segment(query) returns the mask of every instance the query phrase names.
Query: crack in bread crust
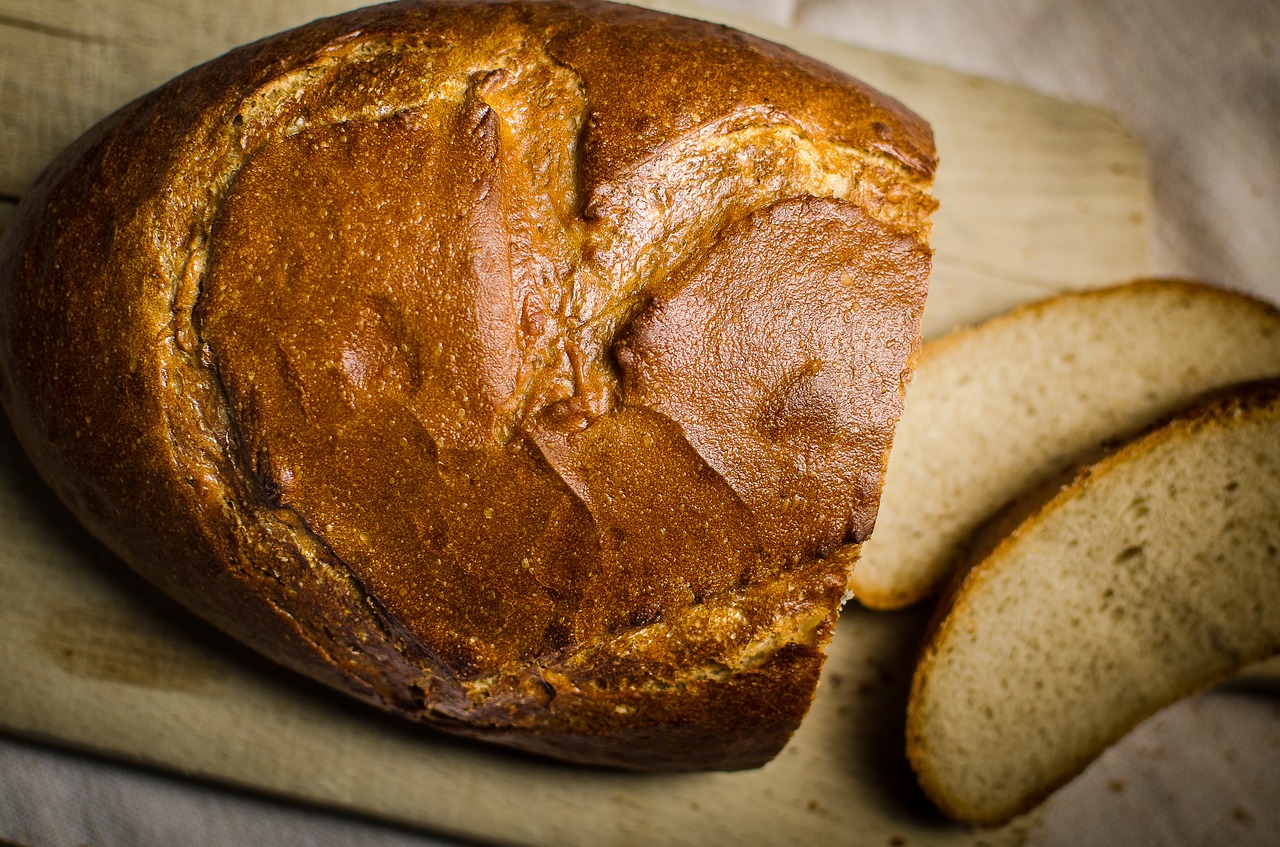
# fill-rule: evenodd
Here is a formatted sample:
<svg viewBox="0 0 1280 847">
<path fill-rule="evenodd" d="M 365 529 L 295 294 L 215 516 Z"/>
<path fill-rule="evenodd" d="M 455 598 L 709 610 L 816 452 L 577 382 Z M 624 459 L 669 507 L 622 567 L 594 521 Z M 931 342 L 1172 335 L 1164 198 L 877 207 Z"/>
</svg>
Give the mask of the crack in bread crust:
<svg viewBox="0 0 1280 847">
<path fill-rule="evenodd" d="M 387 115 L 373 115 L 374 122 L 401 119 L 437 103 L 481 101 L 475 128 L 496 115 L 516 114 L 517 120 L 498 119 L 496 130 L 502 183 L 517 185 L 520 213 L 503 217 L 510 238 L 513 229 L 534 230 L 531 219 L 559 221 L 563 229 L 528 238 L 529 254 L 560 256 L 554 261 L 577 281 L 568 287 L 581 296 L 543 316 L 541 336 L 518 338 L 525 393 L 506 401 L 507 417 L 494 422 L 495 440 L 508 440 L 552 404 L 577 404 L 588 423 L 617 405 L 618 381 L 608 352 L 619 329 L 646 298 L 645 288 L 662 286 L 677 265 L 695 260 L 721 229 L 771 203 L 792 196 L 827 196 L 842 199 L 859 190 L 859 175 L 868 166 L 837 145 L 819 145 L 804 136 L 795 123 L 772 109 L 753 109 L 710 124 L 694 137 L 670 145 L 615 182 L 595 189 L 587 206 L 588 222 L 572 214 L 580 204 L 566 194 L 578 183 L 571 171 L 566 187 L 563 171 L 533 173 L 535 163 L 573 167 L 573 138 L 561 147 L 569 154 L 529 153 L 530 144 L 553 136 L 562 113 L 553 113 L 548 127 L 517 126 L 521 112 L 509 105 L 535 99 L 538 91 L 510 91 L 525 77 L 548 89 L 546 67 L 566 73 L 537 54 L 513 58 L 508 50 L 493 56 L 483 68 L 448 69 L 424 84 L 433 95 Z M 254 106 L 240 108 L 232 124 L 261 125 L 263 104 L 278 111 L 280 102 L 308 100 L 307 90 L 325 84 L 332 100 L 341 103 L 343 87 L 330 79 L 335 60 L 327 55 L 324 65 L 290 73 L 288 83 L 273 82 L 246 100 Z M 246 478 L 261 481 L 274 492 L 277 508 L 288 507 L 314 536 L 302 543 L 321 546 L 368 594 L 379 595 L 294 505 L 280 499 L 278 486 L 244 450 L 243 416 L 231 415 L 228 428 L 239 443 Z M 241 172 L 268 144 L 277 145 L 319 129 L 314 119 L 302 125 L 294 120 L 279 134 L 252 147 L 240 142 L 241 152 L 220 196 L 211 203 L 216 221 Z M 358 129 L 362 122 L 322 101 L 309 109 L 325 115 L 326 126 Z M 361 62 L 376 67 L 396 47 L 352 44 Z M 676 197 L 680 185 L 716 186 L 711 198 Z M 586 102 L 575 103 L 576 120 L 567 121 L 572 137 L 585 122 Z M 555 367 L 556 351 L 569 351 L 569 374 Z M 540 292 L 544 314 L 556 285 L 553 278 Z M 666 203 L 642 205 L 645 195 L 628 186 L 642 186 L 648 197 L 663 196 Z M 353 87 L 364 83 L 349 64 L 342 66 Z M 574 78 L 553 88 L 581 92 L 581 82 Z M 654 267 L 653 255 L 667 260 L 669 267 Z M 608 634 L 590 634 L 584 648 Z M 654 243 L 665 245 L 660 255 L 647 248 Z M 442 443 L 434 438 L 437 460 Z M 564 477 L 553 459 L 550 468 Z M 755 156 L 743 165 L 745 151 Z"/>
</svg>

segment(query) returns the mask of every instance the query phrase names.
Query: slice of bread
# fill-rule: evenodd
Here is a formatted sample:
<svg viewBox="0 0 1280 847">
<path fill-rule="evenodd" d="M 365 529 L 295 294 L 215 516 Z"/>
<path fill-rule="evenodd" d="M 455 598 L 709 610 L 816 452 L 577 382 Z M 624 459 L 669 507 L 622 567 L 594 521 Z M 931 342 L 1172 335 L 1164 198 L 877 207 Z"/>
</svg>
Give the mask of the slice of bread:
<svg viewBox="0 0 1280 847">
<path fill-rule="evenodd" d="M 973 328 L 958 331 L 924 346 L 897 430 L 875 532 L 864 545 L 849 587 L 862 604 L 875 608 L 901 608 L 936 592 L 951 570 L 960 547 L 983 521 L 1020 493 L 1034 489 L 1063 468 L 1096 454 L 1105 442 L 1127 438 L 1213 388 L 1280 374 L 1280 310 L 1254 299 L 1196 283 L 1146 279 L 1106 289 L 1062 295 L 1018 309 Z"/>
<path fill-rule="evenodd" d="M 1070 483 L 1030 509 L 1030 515 L 979 559 L 945 600 L 915 672 L 908 712 L 907 753 L 927 794 L 954 818 L 987 825 L 1008 820 L 1078 773 L 1104 749 L 1153 712 L 1256 661 L 1280 653 L 1280 379 L 1218 395 L 1079 471 Z"/>
</svg>

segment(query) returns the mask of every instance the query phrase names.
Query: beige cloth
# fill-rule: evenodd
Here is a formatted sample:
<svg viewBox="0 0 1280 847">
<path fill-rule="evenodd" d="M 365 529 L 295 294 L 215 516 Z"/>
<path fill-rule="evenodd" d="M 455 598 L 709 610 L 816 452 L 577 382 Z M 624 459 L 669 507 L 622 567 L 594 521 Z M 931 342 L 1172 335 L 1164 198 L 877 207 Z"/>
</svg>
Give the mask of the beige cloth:
<svg viewBox="0 0 1280 847">
<path fill-rule="evenodd" d="M 1157 271 L 1201 278 L 1280 300 L 1280 240 L 1276 233 L 1280 170 L 1280 5 L 1271 0 L 1206 3 L 1187 0 L 978 0 L 961 4 L 940 0 L 693 0 L 863 45 L 1027 86 L 1049 94 L 1103 106 L 1118 116 L 1148 149 L 1153 191 L 1152 239 Z M 1196 697 L 1153 718 L 1050 801 L 1031 842 L 1042 847 L 1083 844 L 1275 845 L 1280 839 L 1280 700 L 1272 695 L 1231 690 Z M 190 784 L 0 738 L 0 837 L 39 847 L 268 844 L 444 847 L 452 842 L 299 807 Z"/>
</svg>

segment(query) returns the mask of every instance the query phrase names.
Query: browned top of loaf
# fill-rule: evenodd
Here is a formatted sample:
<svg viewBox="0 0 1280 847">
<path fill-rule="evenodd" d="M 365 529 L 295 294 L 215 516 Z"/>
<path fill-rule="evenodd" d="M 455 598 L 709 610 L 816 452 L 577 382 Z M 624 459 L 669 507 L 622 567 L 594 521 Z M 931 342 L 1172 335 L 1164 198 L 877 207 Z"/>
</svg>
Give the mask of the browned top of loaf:
<svg viewBox="0 0 1280 847">
<path fill-rule="evenodd" d="M 818 63 L 735 31 L 624 6 L 557 3 L 405 3 L 362 10 L 256 43 L 193 71 L 104 122 L 49 169 L 16 219 L 0 260 L 0 385 L 14 425 L 41 469 L 81 518 L 137 568 L 205 616 L 286 662 L 394 708 L 467 729 L 575 735 L 586 759 L 619 761 L 595 735 L 644 741 L 634 764 L 736 766 L 765 758 L 803 714 L 844 584 L 843 564 L 824 556 L 868 533 L 924 300 L 933 151 L 928 126 L 896 104 Z M 721 752 L 688 753 L 663 727 L 683 723 L 715 736 Z M 753 707 L 776 727 L 741 723 Z"/>
</svg>

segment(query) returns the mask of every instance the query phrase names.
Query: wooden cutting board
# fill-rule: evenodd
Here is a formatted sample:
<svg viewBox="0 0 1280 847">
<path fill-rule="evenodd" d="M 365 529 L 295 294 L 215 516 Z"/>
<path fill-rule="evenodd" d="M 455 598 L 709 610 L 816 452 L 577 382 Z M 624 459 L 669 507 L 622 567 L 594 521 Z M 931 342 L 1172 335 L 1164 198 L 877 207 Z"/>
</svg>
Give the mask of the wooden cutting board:
<svg viewBox="0 0 1280 847">
<path fill-rule="evenodd" d="M 631 775 L 568 767 L 448 739 L 373 712 L 276 668 L 192 620 L 134 577 L 76 525 L 35 476 L 5 425 L 0 431 L 0 729 L 267 793 L 349 809 L 475 840 L 516 845 L 761 844 L 996 844 L 1020 842 L 1033 821 L 1028 817 L 998 831 L 977 831 L 943 822 L 917 792 L 902 751 L 903 710 L 912 657 L 927 610 L 879 615 L 850 607 L 840 623 L 817 701 L 803 727 L 778 759 L 758 771 L 731 774 Z M 936 263 L 925 327 L 930 335 L 1056 291 L 1105 284 L 1148 272 L 1142 151 L 1113 118 L 1098 111 L 950 71 L 716 14 L 717 18 L 798 48 L 866 80 L 932 120 L 941 156 L 935 236 Z M 0 227 L 41 167 L 94 121 L 185 68 L 247 40 L 344 8 L 343 0 L 295 0 L 149 3 L 117 0 L 0 0 Z M 666 2 L 645 4 L 710 17 Z"/>
</svg>

